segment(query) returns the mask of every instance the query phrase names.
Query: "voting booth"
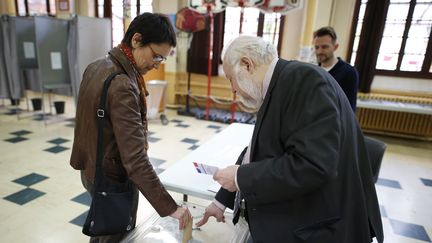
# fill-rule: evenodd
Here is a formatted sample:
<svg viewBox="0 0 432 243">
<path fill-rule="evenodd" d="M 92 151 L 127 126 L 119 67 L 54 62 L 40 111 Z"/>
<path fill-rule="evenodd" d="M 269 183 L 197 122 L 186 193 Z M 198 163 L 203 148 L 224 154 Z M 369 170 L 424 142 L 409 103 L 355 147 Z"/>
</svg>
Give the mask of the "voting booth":
<svg viewBox="0 0 432 243">
<path fill-rule="evenodd" d="M 22 17 L 11 17 L 3 14 L 0 18 L 0 94 L 0 98 L 17 99 L 24 97 L 24 84 L 22 81 L 22 73 L 20 69 L 20 64 L 31 66 L 35 64 L 34 60 L 36 59 L 34 46 L 30 46 L 32 42 L 34 45 L 34 24 L 33 19 Z M 27 55 L 29 55 L 28 62 L 26 61 L 24 49 L 28 50 Z"/>
<path fill-rule="evenodd" d="M 0 51 L 0 98 L 18 100 L 25 97 L 27 102 L 27 111 L 30 111 L 26 90 L 33 91 L 41 95 L 32 100 L 34 110 L 42 110 L 42 120 L 47 120 L 45 115 L 52 114 L 52 106 L 59 107 L 63 105 L 62 109 L 57 109 L 57 113 L 64 110 L 64 101 L 51 101 L 51 94 L 57 94 L 73 96 L 76 103 L 83 73 L 88 64 L 100 57 L 106 55 L 111 48 L 111 20 L 78 16 L 68 20 L 42 16 L 32 17 L 17 17 L 2 15 L 0 19 L 0 36 L 1 40 Z M 18 118 L 22 112 L 17 112 Z M 44 110 L 48 107 L 49 111 Z"/>
</svg>

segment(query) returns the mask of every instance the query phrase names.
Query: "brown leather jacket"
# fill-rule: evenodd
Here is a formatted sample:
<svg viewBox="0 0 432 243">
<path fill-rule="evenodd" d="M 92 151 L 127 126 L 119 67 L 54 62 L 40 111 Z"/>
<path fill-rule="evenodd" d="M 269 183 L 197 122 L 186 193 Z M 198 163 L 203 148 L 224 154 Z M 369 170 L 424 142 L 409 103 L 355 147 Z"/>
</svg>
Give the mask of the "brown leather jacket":
<svg viewBox="0 0 432 243">
<path fill-rule="evenodd" d="M 113 72 L 120 71 L 124 73 L 116 76 L 113 80 L 108 90 L 106 110 L 107 121 L 104 126 L 104 153 L 102 166 L 105 177 L 115 181 L 125 181 L 126 177 L 130 178 L 150 203 L 162 217 L 172 214 L 178 206 L 162 185 L 150 162 L 147 153 L 147 132 L 145 128 L 146 124 L 146 108 L 141 103 L 137 75 L 126 56 L 117 48 L 113 48 L 109 55 L 90 64 L 85 71 L 80 88 L 76 116 L 75 134 L 70 163 L 74 169 L 83 170 L 86 179 L 93 182 L 95 173 L 97 134 L 97 124 L 96 113 L 105 79 Z"/>
</svg>

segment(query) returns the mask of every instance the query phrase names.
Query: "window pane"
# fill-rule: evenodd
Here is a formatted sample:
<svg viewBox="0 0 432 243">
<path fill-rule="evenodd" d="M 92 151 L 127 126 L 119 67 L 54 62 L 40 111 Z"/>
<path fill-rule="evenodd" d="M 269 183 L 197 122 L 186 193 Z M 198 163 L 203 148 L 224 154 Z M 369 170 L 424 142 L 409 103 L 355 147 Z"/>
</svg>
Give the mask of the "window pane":
<svg viewBox="0 0 432 243">
<path fill-rule="evenodd" d="M 366 7 L 366 3 L 362 3 L 360 6 L 359 15 L 358 19 L 361 20 L 365 19 L 364 18 L 365 11 Z"/>
<path fill-rule="evenodd" d="M 153 0 L 141 0 L 140 3 L 141 4 L 140 9 L 140 13 L 148 12 L 152 13 L 153 12 L 152 1 Z"/>
<path fill-rule="evenodd" d="M 26 14 L 25 6 L 24 1 L 25 0 L 18 0 L 18 15 L 23 16 L 27 15 Z"/>
<path fill-rule="evenodd" d="M 379 53 L 377 61 L 376 69 L 391 70 L 395 70 L 396 68 L 397 63 L 398 59 L 398 54 L 389 54 Z"/>
<path fill-rule="evenodd" d="M 51 15 L 56 15 L 56 6 L 55 2 L 57 1 L 53 0 L 50 0 L 49 5 L 50 3 L 50 11 Z"/>
<path fill-rule="evenodd" d="M 227 7 L 225 11 L 225 26 L 224 41 L 224 45 L 227 45 L 229 41 L 238 36 L 240 31 L 240 18 L 242 9 L 239 7 Z M 267 40 L 277 46 L 279 37 L 280 18 L 280 14 L 273 13 L 273 14 L 264 14 L 263 27 L 263 39 Z M 257 36 L 258 34 L 259 19 L 260 13 L 259 9 L 255 8 L 243 8 L 243 20 L 241 34 L 248 35 Z"/>
<path fill-rule="evenodd" d="M 353 46 L 353 51 L 351 57 L 350 63 L 353 65 L 354 62 L 357 55 L 357 51 L 359 43 L 361 32 L 363 25 L 363 21 L 366 7 L 367 3 L 367 0 L 363 0 L 360 6 L 359 14 L 358 16 L 356 29 Z"/>
<path fill-rule="evenodd" d="M 432 18 L 432 1 L 429 1 L 429 3 L 417 3 L 414 10 L 413 17 L 413 21 L 417 21 L 419 20 L 424 21 L 428 21 L 430 24 L 430 22 Z"/>
<path fill-rule="evenodd" d="M 137 15 L 137 0 L 132 0 L 130 1 L 131 3 L 131 14 L 130 12 L 131 22 Z"/>
<path fill-rule="evenodd" d="M 124 33 L 123 28 L 124 30 L 123 17 L 123 5 L 122 1 L 112 1 L 112 22 L 113 42 L 113 46 L 114 46 L 118 45 L 121 41 L 123 37 Z"/>
<path fill-rule="evenodd" d="M 243 23 L 242 30 L 242 34 L 251 35 L 257 36 L 258 25 L 259 11 L 257 8 L 256 8 L 244 8 Z"/>
<path fill-rule="evenodd" d="M 406 44 L 404 53 L 407 54 L 425 54 L 427 45 L 428 43 L 428 38 L 408 38 Z"/>
<path fill-rule="evenodd" d="M 408 35 L 400 70 L 405 71 L 420 71 L 424 61 L 424 57 L 429 40 L 430 33 L 432 25 L 432 11 L 431 4 L 426 4 L 418 3 L 415 7 L 411 24 Z"/>
<path fill-rule="evenodd" d="M 98 16 L 97 17 L 103 18 L 104 16 L 104 10 L 103 3 L 102 5 L 98 5 Z"/>
<path fill-rule="evenodd" d="M 392 70 L 396 70 L 397 64 L 398 59 L 401 46 L 403 33 L 405 26 L 406 19 L 408 14 L 409 6 L 409 1 L 401 1 L 391 1 L 388 11 L 383 34 L 379 51 L 376 67 L 377 69 Z"/>
<path fill-rule="evenodd" d="M 263 39 L 264 39 L 272 43 L 276 46 L 278 45 L 279 35 L 280 21 L 281 15 L 276 13 L 272 13 L 274 14 L 265 14 L 264 20 L 263 33 Z"/>
<path fill-rule="evenodd" d="M 403 71 L 421 71 L 422 66 L 424 58 L 424 55 L 417 55 L 411 54 L 413 55 L 405 54 L 402 61 L 400 70 Z"/>
<path fill-rule="evenodd" d="M 228 7 L 226 8 L 225 19 L 225 24 L 224 43 L 224 47 L 230 41 L 234 38 L 239 35 L 240 21 L 240 7 Z"/>
<path fill-rule="evenodd" d="M 30 15 L 46 15 L 47 13 L 47 11 L 46 0 L 28 0 L 29 12 Z"/>
<path fill-rule="evenodd" d="M 402 37 L 397 38 L 395 37 L 390 36 L 388 37 L 383 37 L 381 41 L 381 46 L 379 50 L 380 53 L 386 53 L 397 54 L 399 53 L 402 41 Z"/>
<path fill-rule="evenodd" d="M 405 26 L 405 23 L 388 23 L 390 24 L 386 24 L 384 30 L 383 37 L 392 37 L 401 38 L 403 35 L 404 30 Z"/>
<path fill-rule="evenodd" d="M 351 61 L 350 63 L 353 67 L 355 65 L 356 55 L 357 57 L 357 52 L 353 52 L 351 56 Z"/>
<path fill-rule="evenodd" d="M 390 4 L 388 11 L 386 20 L 386 24 L 389 23 L 404 23 L 406 22 L 406 18 L 408 14 L 409 7 L 409 3 L 406 4 L 402 3 L 400 4 Z"/>
<path fill-rule="evenodd" d="M 359 37 L 355 37 L 353 45 L 353 52 L 357 52 L 357 50 L 359 43 L 360 38 Z"/>
</svg>

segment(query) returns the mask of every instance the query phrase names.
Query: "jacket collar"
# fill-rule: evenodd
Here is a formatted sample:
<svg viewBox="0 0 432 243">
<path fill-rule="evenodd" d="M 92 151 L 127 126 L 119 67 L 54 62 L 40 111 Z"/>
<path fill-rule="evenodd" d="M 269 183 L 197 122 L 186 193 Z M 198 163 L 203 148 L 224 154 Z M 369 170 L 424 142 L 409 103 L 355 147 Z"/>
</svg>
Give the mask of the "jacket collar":
<svg viewBox="0 0 432 243">
<path fill-rule="evenodd" d="M 117 47 L 115 47 L 109 51 L 109 54 L 115 62 L 117 62 L 127 74 L 130 77 L 136 77 L 136 75 L 140 75 L 137 70 L 136 71 L 132 64 L 124 53 Z"/>
<path fill-rule="evenodd" d="M 269 103 L 272 91 L 276 84 L 279 79 L 280 74 L 283 69 L 289 62 L 281 59 L 279 59 L 276 64 L 276 66 L 274 69 L 273 75 L 271 76 L 271 80 L 265 97 L 263 103 L 260 108 L 257 115 L 257 120 L 254 129 L 253 133 L 251 146 L 250 161 L 252 161 L 254 153 L 255 144 L 256 144 L 257 135 L 259 132 L 261 127 L 262 121 L 265 115 L 268 108 Z"/>
</svg>

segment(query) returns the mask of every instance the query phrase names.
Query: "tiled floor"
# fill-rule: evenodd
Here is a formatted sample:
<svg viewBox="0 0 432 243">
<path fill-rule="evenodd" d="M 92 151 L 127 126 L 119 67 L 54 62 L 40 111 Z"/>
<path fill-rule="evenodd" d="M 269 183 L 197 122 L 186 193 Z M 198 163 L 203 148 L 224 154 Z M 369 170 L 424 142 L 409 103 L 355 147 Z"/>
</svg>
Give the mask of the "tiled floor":
<svg viewBox="0 0 432 243">
<path fill-rule="evenodd" d="M 66 107 L 66 114 L 60 117 L 63 121 L 45 125 L 40 119 L 31 117 L 18 120 L 16 115 L 10 113 L 9 106 L 0 106 L 0 242 L 85 242 L 89 239 L 81 233 L 81 226 L 85 218 L 90 199 L 81 184 L 78 172 L 73 170 L 68 164 L 73 136 L 73 119 L 74 108 L 70 101 Z M 432 143 L 384 137 L 376 137 L 386 142 L 388 146 L 385 154 L 377 187 L 385 233 L 385 243 L 410 243 L 431 242 L 432 234 Z M 212 137 L 228 125 L 219 123 L 203 121 L 188 117 L 178 116 L 174 110 L 166 110 L 170 123 L 164 127 L 159 120 L 151 121 L 149 127 L 150 132 L 149 139 L 151 161 L 157 172 L 161 172 Z M 214 233 L 220 236 L 229 226 L 213 222 L 203 230 L 202 242 L 227 242 L 230 234 L 217 238 L 211 237 Z M 139 213 L 140 217 L 151 212 L 147 203 L 142 199 Z M 190 197 L 192 202 L 205 206 L 209 202 Z M 176 200 L 180 200 L 182 195 L 171 193 Z M 9 105 L 9 100 L 3 103 Z"/>
</svg>

